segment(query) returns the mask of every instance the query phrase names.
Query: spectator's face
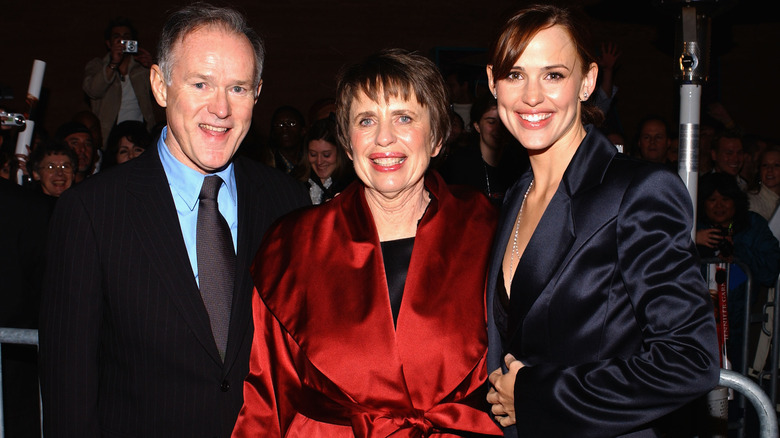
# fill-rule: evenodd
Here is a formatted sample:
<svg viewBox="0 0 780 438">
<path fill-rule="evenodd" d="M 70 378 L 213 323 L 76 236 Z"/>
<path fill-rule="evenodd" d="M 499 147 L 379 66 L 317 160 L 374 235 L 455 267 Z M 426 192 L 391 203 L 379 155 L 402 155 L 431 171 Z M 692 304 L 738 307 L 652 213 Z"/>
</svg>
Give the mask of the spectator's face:
<svg viewBox="0 0 780 438">
<path fill-rule="evenodd" d="M 775 192 L 780 192 L 780 152 L 771 151 L 765 153 L 759 168 L 761 184 L 765 187 Z"/>
<path fill-rule="evenodd" d="M 667 158 L 667 154 L 669 147 L 669 141 L 664 124 L 658 121 L 651 120 L 644 124 L 640 132 L 639 141 L 640 152 L 644 160 L 653 162 L 664 163 Z"/>
<path fill-rule="evenodd" d="M 99 120 L 97 117 L 91 116 L 78 117 L 78 118 L 74 120 L 84 125 L 90 132 L 93 142 L 96 150 L 102 148 L 102 132 Z"/>
<path fill-rule="evenodd" d="M 294 113 L 287 111 L 282 111 L 276 115 L 272 123 L 272 127 L 276 141 L 278 146 L 284 149 L 298 148 L 304 135 L 304 127 L 299 119 Z"/>
<path fill-rule="evenodd" d="M 325 140 L 311 140 L 308 145 L 308 160 L 314 173 L 323 181 L 332 175 L 336 168 L 337 162 L 337 146 Z"/>
<path fill-rule="evenodd" d="M 474 129 L 480 134 L 480 144 L 486 146 L 491 149 L 497 149 L 502 146 L 501 135 L 502 126 L 499 118 L 497 108 L 493 107 L 483 114 L 478 123 L 474 123 Z"/>
<path fill-rule="evenodd" d="M 712 151 L 712 157 L 716 170 L 735 176 L 738 174 L 742 167 L 744 160 L 743 146 L 740 139 L 721 137 L 718 142 L 718 149 Z"/>
<path fill-rule="evenodd" d="M 40 164 L 33 173 L 34 179 L 40 182 L 43 192 L 48 195 L 58 197 L 67 189 L 72 185 L 75 177 L 73 166 L 68 156 L 63 154 L 51 154 L 45 156 Z"/>
<path fill-rule="evenodd" d="M 204 174 L 213 173 L 223 168 L 231 159 L 250 128 L 253 107 L 261 87 L 254 88 L 255 68 L 255 56 L 252 46 L 245 36 L 213 27 L 204 27 L 191 32 L 173 46 L 172 53 L 171 84 L 166 84 L 159 66 L 153 65 L 152 85 L 156 101 L 167 110 L 168 132 L 165 142 L 174 156 L 185 165 Z"/>
<path fill-rule="evenodd" d="M 106 41 L 106 44 L 109 49 L 115 44 L 122 40 L 132 40 L 133 36 L 130 28 L 126 26 L 117 26 L 111 29 L 111 33 L 110 40 Z"/>
<path fill-rule="evenodd" d="M 715 191 L 712 195 L 705 200 L 705 212 L 708 219 L 711 222 L 715 225 L 726 227 L 731 223 L 735 215 L 735 203 L 733 199 L 722 196 L 719 192 Z"/>
<path fill-rule="evenodd" d="M 90 170 L 93 164 L 93 153 L 94 151 L 92 138 L 90 134 L 86 133 L 74 133 L 65 137 L 65 143 L 78 155 L 78 172 L 86 172 Z"/>
<path fill-rule="evenodd" d="M 143 147 L 137 146 L 133 143 L 126 137 L 122 137 L 118 144 L 118 148 L 116 154 L 116 160 L 117 164 L 121 164 L 135 158 L 145 151 Z"/>
</svg>

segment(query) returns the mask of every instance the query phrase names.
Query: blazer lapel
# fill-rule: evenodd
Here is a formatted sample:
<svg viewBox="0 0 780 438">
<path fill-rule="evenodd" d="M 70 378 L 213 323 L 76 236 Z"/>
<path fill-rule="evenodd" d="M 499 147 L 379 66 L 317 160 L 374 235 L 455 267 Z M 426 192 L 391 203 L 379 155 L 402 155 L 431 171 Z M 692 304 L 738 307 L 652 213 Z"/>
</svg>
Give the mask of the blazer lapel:
<svg viewBox="0 0 780 438">
<path fill-rule="evenodd" d="M 575 235 L 571 210 L 571 200 L 567 193 L 559 188 L 547 207 L 534 233 L 519 262 L 512 281 L 512 289 L 510 297 L 510 311 L 515 321 L 522 322 L 530 310 L 558 270 L 575 239 Z M 511 344 L 522 342 L 522 323 L 517 327 L 509 327 L 516 332 Z"/>
<path fill-rule="evenodd" d="M 175 207 L 164 170 L 156 147 L 152 147 L 144 154 L 137 158 L 136 168 L 128 179 L 129 202 L 133 204 L 128 210 L 133 213 L 130 218 L 141 245 L 149 258 L 150 264 L 155 267 L 162 282 L 160 289 L 166 291 L 199 341 L 216 362 L 222 363 L 211 330 L 208 314 L 205 308 L 190 265 Z"/>
<path fill-rule="evenodd" d="M 261 210 L 262 203 L 263 183 L 257 178 L 252 178 L 252 174 L 243 166 L 241 160 L 236 159 L 234 165 L 237 189 L 238 206 L 237 267 L 232 305 L 227 348 L 225 359 L 225 368 L 229 369 L 237 357 L 240 347 L 244 341 L 244 337 L 251 333 L 245 329 L 251 325 L 251 295 L 254 289 L 252 279 L 249 273 L 251 264 L 254 259 L 261 236 L 256 235 L 262 230 L 266 228 L 261 222 L 266 219 Z"/>
<path fill-rule="evenodd" d="M 544 213 L 519 263 L 512 282 L 512 291 L 510 301 L 510 313 L 517 317 L 518 326 L 513 328 L 512 345 L 522 345 L 522 323 L 534 306 L 543 306 L 540 297 L 549 287 L 555 276 L 559 274 L 571 256 L 571 252 L 576 239 L 575 227 L 575 219 L 572 214 L 572 203 L 580 194 L 601 183 L 603 176 L 617 152 L 614 146 L 597 143 L 589 133 L 582 142 L 566 170 L 557 191 Z M 587 125 L 586 130 L 590 133 L 593 127 Z"/>
<path fill-rule="evenodd" d="M 502 356 L 503 350 L 501 336 L 495 323 L 494 303 L 496 299 L 498 283 L 504 280 L 500 275 L 506 247 L 512 232 L 516 217 L 522 204 L 523 194 L 527 189 L 533 177 L 532 171 L 528 170 L 510 189 L 505 196 L 505 203 L 502 207 L 491 252 L 487 281 L 486 300 L 486 306 L 488 321 L 488 343 L 489 341 L 487 364 L 489 373 L 503 365 Z"/>
</svg>

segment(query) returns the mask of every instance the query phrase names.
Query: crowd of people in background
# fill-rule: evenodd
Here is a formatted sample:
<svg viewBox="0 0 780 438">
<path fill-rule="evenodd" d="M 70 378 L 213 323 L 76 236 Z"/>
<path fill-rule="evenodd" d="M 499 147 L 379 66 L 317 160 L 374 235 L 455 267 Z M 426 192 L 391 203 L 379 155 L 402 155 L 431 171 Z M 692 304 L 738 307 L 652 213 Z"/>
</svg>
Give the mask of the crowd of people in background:
<svg viewBox="0 0 780 438">
<path fill-rule="evenodd" d="M 21 128 L 5 125 L 0 132 L 0 177 L 22 187 L 13 196 L 14 202 L 21 193 L 38 198 L 28 210 L 42 216 L 33 231 L 42 234 L 61 194 L 98 174 L 114 172 L 158 146 L 160 135 L 164 136 L 166 123 L 148 80 L 156 62 L 155 55 L 143 48 L 129 48 L 125 41 L 138 39 L 137 31 L 130 19 L 119 17 L 109 23 L 104 33 L 106 53 L 89 61 L 84 70 L 83 92 L 90 109 L 77 112 L 51 134 L 37 125 L 26 155 L 14 151 Z M 734 319 L 730 348 L 732 361 L 741 368 L 748 359 L 738 354 L 742 335 L 739 329 L 745 306 L 746 266 L 753 279 L 752 305 L 767 299 L 766 291 L 774 286 L 780 274 L 780 217 L 777 210 L 780 203 L 780 138 L 764 138 L 745 131 L 721 103 L 710 103 L 704 108 L 698 139 L 698 221 L 694 240 L 701 259 L 718 259 L 731 265 L 729 307 Z M 484 70 L 479 77 L 470 70 L 456 66 L 442 66 L 439 72 L 448 99 L 447 114 L 452 130 L 441 138 L 440 149 L 424 160 L 451 186 L 466 186 L 483 194 L 498 211 L 533 161 L 517 132 L 507 129 L 500 115 L 502 99 L 476 83 L 485 81 Z M 353 165 L 354 158 L 343 143 L 344 128 L 337 119 L 337 102 L 334 82 L 334 97 L 313 96 L 309 108 L 281 105 L 272 113 L 267 139 L 249 133 L 238 148 L 237 155 L 287 174 L 307 193 L 311 204 L 318 207 L 331 201 L 350 187 L 361 183 Z M 664 119 L 665 108 L 650 108 L 634 129 L 635 137 L 628 139 L 620 117 L 617 69 L 621 52 L 615 44 L 604 42 L 596 61 L 599 67 L 592 93 L 582 96 L 582 106 L 594 111 L 593 128 L 623 154 L 667 172 L 677 173 L 679 141 L 675 121 Z M 21 321 L 0 321 L 0 326 L 11 325 L 37 329 L 36 317 Z M 42 287 L 38 284 L 26 284 L 30 290 Z M 31 299 L 29 306 L 39 306 L 37 299 Z M 534 182 L 524 182 L 530 192 Z M 21 362 L 33 360 L 23 356 Z"/>
<path fill-rule="evenodd" d="M 132 21 L 125 17 L 115 17 L 104 30 L 106 54 L 91 60 L 85 67 L 83 90 L 90 109 L 79 111 L 52 136 L 42 127 L 37 127 L 27 155 L 14 155 L 18 128 L 5 127 L 0 136 L 0 177 L 13 180 L 21 173 L 21 183 L 56 198 L 63 190 L 97 172 L 136 157 L 158 137 L 166 121 L 160 120 L 149 87 L 149 69 L 154 60 L 153 54 L 139 46 L 133 54 L 126 51 L 125 40 L 137 40 L 138 34 Z M 442 73 L 448 88 L 453 129 L 441 154 L 433 158 L 431 166 L 440 172 L 450 184 L 465 184 L 482 191 L 499 206 L 504 193 L 527 167 L 527 152 L 507 131 L 495 113 L 495 100 L 484 89 L 482 73 L 476 73 L 470 66 L 442 66 Z M 314 98 L 305 118 L 302 110 L 290 105 L 282 105 L 273 111 L 266 139 L 252 130 L 238 152 L 295 176 L 314 192 L 327 191 L 326 199 L 332 198 L 334 190 L 328 187 L 312 188 L 320 183 L 308 176 L 312 163 L 309 159 L 310 129 L 319 132 L 323 140 L 327 134 L 322 132 L 326 124 L 319 121 L 335 115 L 335 100 L 331 97 Z M 664 109 L 647 113 L 635 127 L 635 138 L 627 139 L 616 101 L 620 90 L 615 83 L 615 72 L 621 53 L 614 43 L 604 42 L 598 60 L 599 66 L 598 86 L 587 103 L 600 109 L 605 117 L 599 128 L 623 152 L 651 162 L 661 163 L 676 171 L 678 141 L 675 122 L 659 115 Z M 768 147 L 780 147 L 780 140 L 752 135 L 741 130 L 723 105 L 716 102 L 705 108 L 699 139 L 699 171 L 702 175 L 711 171 L 724 172 L 734 175 L 740 188 L 757 193 L 761 188 L 758 159 Z M 39 172 L 39 163 L 28 158 L 39 145 L 64 142 L 76 153 L 79 163 L 72 171 L 58 169 Z M 354 178 L 341 148 L 337 148 L 337 171 L 340 182 L 335 187 L 341 189 Z M 66 175 L 57 178 L 58 190 L 42 190 L 43 176 L 47 173 Z M 764 203 L 759 209 L 771 208 Z"/>
</svg>

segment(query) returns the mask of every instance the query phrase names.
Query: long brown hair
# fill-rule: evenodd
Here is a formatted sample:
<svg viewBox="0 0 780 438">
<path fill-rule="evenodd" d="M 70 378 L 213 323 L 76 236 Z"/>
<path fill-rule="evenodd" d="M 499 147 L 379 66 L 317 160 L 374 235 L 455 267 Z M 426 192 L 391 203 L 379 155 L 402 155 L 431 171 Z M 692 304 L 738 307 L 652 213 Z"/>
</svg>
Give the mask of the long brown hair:
<svg viewBox="0 0 780 438">
<path fill-rule="evenodd" d="M 502 27 L 489 52 L 489 62 L 492 66 L 493 79 L 497 81 L 507 77 L 511 71 L 515 63 L 521 56 L 532 39 L 542 30 L 558 25 L 565 29 L 573 43 L 580 62 L 583 75 L 587 74 L 591 64 L 597 61 L 593 54 L 589 20 L 581 10 L 575 7 L 562 7 L 544 4 L 535 4 L 523 8 L 512 15 Z M 582 105 L 582 122 L 599 125 L 603 122 L 604 116 L 599 109 L 591 105 Z"/>
</svg>

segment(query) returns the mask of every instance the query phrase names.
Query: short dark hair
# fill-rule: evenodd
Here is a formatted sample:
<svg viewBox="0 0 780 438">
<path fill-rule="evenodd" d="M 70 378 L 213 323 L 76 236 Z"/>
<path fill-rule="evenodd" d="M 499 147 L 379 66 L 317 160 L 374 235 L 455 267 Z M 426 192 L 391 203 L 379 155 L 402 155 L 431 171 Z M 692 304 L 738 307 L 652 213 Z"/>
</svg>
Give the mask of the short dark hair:
<svg viewBox="0 0 780 438">
<path fill-rule="evenodd" d="M 749 225 L 748 211 L 749 209 L 749 200 L 747 195 L 738 185 L 735 177 L 726 173 L 716 172 L 708 173 L 700 177 L 698 183 L 698 213 L 699 217 L 706 220 L 706 200 L 716 191 L 724 197 L 733 200 L 735 204 L 734 231 L 737 232 Z"/>
<path fill-rule="evenodd" d="M 73 134 L 78 133 L 84 133 L 90 135 L 90 138 L 92 138 L 92 133 L 86 126 L 79 122 L 73 121 L 68 121 L 59 126 L 57 130 L 54 137 L 55 141 L 60 142 L 65 142 L 65 138 Z"/>
<path fill-rule="evenodd" d="M 302 127 L 305 126 L 305 119 L 301 111 L 294 107 L 289 105 L 283 105 L 276 108 L 273 113 L 271 119 L 271 123 L 274 124 L 278 116 L 283 113 L 288 113 L 298 120 Z"/>
<path fill-rule="evenodd" d="M 440 72 L 433 62 L 421 55 L 401 49 L 387 49 L 369 56 L 362 61 L 344 68 L 339 75 L 337 90 L 337 112 L 338 136 L 343 147 L 351 148 L 349 136 L 349 116 L 352 104 L 362 91 L 372 100 L 388 99 L 392 96 L 408 100 L 414 95 L 419 104 L 428 110 L 430 116 L 432 140 L 434 146 L 447 140 L 450 131 L 449 100 L 446 85 Z"/>
<path fill-rule="evenodd" d="M 128 140 L 135 145 L 145 150 L 151 146 L 153 139 L 146 127 L 144 122 L 131 120 L 127 120 L 116 125 L 111 131 L 106 143 L 106 152 L 103 157 L 103 161 L 102 168 L 107 168 L 116 165 L 116 155 L 120 141 L 123 137 L 127 137 Z"/>
<path fill-rule="evenodd" d="M 167 84 L 171 84 L 171 74 L 173 59 L 172 49 L 176 42 L 181 41 L 192 32 L 205 27 L 214 26 L 230 32 L 244 35 L 253 47 L 255 58 L 255 72 L 253 93 L 261 81 L 265 54 L 265 49 L 263 41 L 260 37 L 248 24 L 243 14 L 234 9 L 225 7 L 218 7 L 202 2 L 196 2 L 173 12 L 166 21 L 163 27 L 158 45 L 158 64 L 163 74 L 163 78 Z"/>
<path fill-rule="evenodd" d="M 53 155 L 66 155 L 72 164 L 74 174 L 78 171 L 78 157 L 72 149 L 64 143 L 56 141 L 46 141 L 32 151 L 27 161 L 27 169 L 29 174 L 32 175 L 32 172 L 37 171 L 40 164 L 46 156 Z"/>
<path fill-rule="evenodd" d="M 112 32 L 114 28 L 119 27 L 129 27 L 133 40 L 137 40 L 138 33 L 132 22 L 129 18 L 120 16 L 111 19 L 108 24 L 104 31 L 104 40 L 110 40 L 111 38 Z"/>
<path fill-rule="evenodd" d="M 484 93 L 475 100 L 470 110 L 470 123 L 472 124 L 477 123 L 481 120 L 482 116 L 492 108 L 497 107 L 497 100 L 492 94 L 488 93 Z"/>
<path fill-rule="evenodd" d="M 671 134 L 671 129 L 669 123 L 662 116 L 654 114 L 650 114 L 643 117 L 640 121 L 638 125 L 638 136 L 641 131 L 647 123 L 652 122 L 657 122 L 662 124 L 666 132 L 667 137 L 671 137 L 670 132 Z"/>
<path fill-rule="evenodd" d="M 724 138 L 733 139 L 738 139 L 741 143 L 743 138 L 741 133 L 737 130 L 731 129 L 723 129 L 716 132 L 711 145 L 711 150 L 715 151 L 719 150 L 720 145 L 719 144 L 720 140 Z"/>
</svg>

